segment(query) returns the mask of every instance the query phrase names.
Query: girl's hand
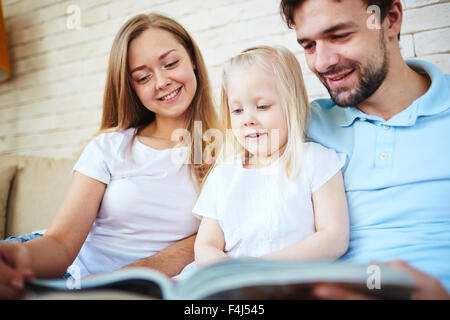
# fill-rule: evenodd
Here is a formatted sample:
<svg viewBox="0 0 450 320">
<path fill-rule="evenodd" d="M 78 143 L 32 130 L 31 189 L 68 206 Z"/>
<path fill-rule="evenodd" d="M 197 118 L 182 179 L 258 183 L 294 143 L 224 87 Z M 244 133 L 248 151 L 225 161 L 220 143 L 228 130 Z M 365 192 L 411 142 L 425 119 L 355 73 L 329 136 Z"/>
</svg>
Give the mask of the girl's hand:
<svg viewBox="0 0 450 320">
<path fill-rule="evenodd" d="M 31 264 L 31 257 L 27 247 L 19 243 L 5 243 L 0 245 L 0 299 L 17 299 L 21 297 L 23 292 L 24 281 L 33 279 L 34 275 L 30 268 Z"/>
</svg>

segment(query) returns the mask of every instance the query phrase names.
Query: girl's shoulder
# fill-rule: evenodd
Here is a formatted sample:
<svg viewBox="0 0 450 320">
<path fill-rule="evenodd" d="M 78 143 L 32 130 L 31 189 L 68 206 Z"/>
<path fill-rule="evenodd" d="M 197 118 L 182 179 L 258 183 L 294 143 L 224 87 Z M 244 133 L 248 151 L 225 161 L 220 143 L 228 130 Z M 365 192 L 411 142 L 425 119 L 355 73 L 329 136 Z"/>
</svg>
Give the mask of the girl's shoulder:
<svg viewBox="0 0 450 320">
<path fill-rule="evenodd" d="M 344 167 L 346 163 L 346 154 L 336 152 L 335 150 L 314 142 L 304 142 L 304 165 L 305 169 L 311 175 L 318 177 L 325 175 L 325 176 L 330 172 L 334 174 L 336 170 Z"/>
<path fill-rule="evenodd" d="M 312 141 L 308 141 L 303 143 L 304 148 L 304 151 L 303 151 L 305 159 L 314 159 L 328 157 L 337 155 L 337 153 L 334 149 L 328 148 L 318 143 Z"/>
<path fill-rule="evenodd" d="M 227 176 L 231 173 L 242 167 L 241 163 L 239 159 L 235 159 L 233 160 L 221 161 L 214 166 L 211 173 L 213 173 L 216 175 L 223 176 Z"/>
<path fill-rule="evenodd" d="M 241 166 L 238 160 L 230 160 L 226 161 L 221 161 L 216 163 L 211 170 L 208 175 L 206 181 L 214 181 L 218 183 L 219 183 L 225 179 L 225 181 L 229 181 L 234 174 L 238 171 Z"/>
</svg>

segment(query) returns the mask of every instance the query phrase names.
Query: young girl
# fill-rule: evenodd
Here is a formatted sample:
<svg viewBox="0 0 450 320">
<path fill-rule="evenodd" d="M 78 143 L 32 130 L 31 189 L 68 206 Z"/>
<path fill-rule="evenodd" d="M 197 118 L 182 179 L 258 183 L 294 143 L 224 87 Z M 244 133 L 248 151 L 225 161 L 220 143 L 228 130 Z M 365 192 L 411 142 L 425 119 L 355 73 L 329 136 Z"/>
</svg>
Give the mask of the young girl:
<svg viewBox="0 0 450 320">
<path fill-rule="evenodd" d="M 24 280 L 33 277 L 60 277 L 70 265 L 78 276 L 110 272 L 128 265 L 152 267 L 171 276 L 177 275 L 185 265 L 193 260 L 193 234 L 198 230 L 198 223 L 191 210 L 195 202 L 200 184 L 211 165 L 206 163 L 187 165 L 173 161 L 172 151 L 183 154 L 192 160 L 194 145 L 174 139 L 171 134 L 177 129 L 184 129 L 193 135 L 195 120 L 201 121 L 203 131 L 220 126 L 214 107 L 205 64 L 197 46 L 183 27 L 173 20 L 157 14 L 137 16 L 126 22 L 115 37 L 110 56 L 103 107 L 103 115 L 100 132 L 87 146 L 74 167 L 73 182 L 67 195 L 45 235 L 22 244 L 0 244 L 0 297 L 18 297 Z"/>
<path fill-rule="evenodd" d="M 338 258 L 346 252 L 348 246 L 349 228 L 347 206 L 341 169 L 345 162 L 345 158 L 318 144 L 304 141 L 309 112 L 309 107 L 300 67 L 294 55 L 285 48 L 261 46 L 245 50 L 227 62 L 224 68 L 222 90 L 222 113 L 225 125 L 232 131 L 233 139 L 227 139 L 219 164 L 212 171 L 193 210 L 196 215 L 203 216 L 195 243 L 195 263 L 201 267 L 229 258 L 254 257 L 265 259 L 298 260 L 329 260 Z"/>
</svg>

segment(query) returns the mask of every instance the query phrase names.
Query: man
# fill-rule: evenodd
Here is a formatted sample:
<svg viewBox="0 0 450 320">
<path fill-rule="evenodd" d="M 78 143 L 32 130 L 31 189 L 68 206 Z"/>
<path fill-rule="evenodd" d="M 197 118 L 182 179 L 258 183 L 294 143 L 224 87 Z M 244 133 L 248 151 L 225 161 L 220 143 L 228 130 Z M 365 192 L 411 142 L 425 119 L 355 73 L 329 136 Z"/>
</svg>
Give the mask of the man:
<svg viewBox="0 0 450 320">
<path fill-rule="evenodd" d="M 324 145 L 347 155 L 347 162 L 344 173 L 350 216 L 351 229 L 349 250 L 343 259 L 355 263 L 368 263 L 374 259 L 381 261 L 402 259 L 390 264 L 411 274 L 418 284 L 413 298 L 436 299 L 449 298 L 450 280 L 450 78 L 433 65 L 422 61 L 403 61 L 398 43 L 402 20 L 402 6 L 400 0 L 282 0 L 280 6 L 282 14 L 289 27 L 295 29 L 298 43 L 304 48 L 307 65 L 328 89 L 331 99 L 321 99 L 312 103 L 312 118 L 309 137 Z M 362 298 L 356 294 L 330 285 L 316 288 L 317 296 L 325 298 Z"/>
</svg>

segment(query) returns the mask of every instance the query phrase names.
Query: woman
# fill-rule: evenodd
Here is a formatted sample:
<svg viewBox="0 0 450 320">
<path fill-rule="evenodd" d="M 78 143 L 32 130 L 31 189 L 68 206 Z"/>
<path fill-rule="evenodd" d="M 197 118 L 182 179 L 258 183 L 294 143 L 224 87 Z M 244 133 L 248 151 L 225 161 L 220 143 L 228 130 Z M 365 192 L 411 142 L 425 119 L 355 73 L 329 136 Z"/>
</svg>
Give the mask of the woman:
<svg viewBox="0 0 450 320">
<path fill-rule="evenodd" d="M 91 274 L 110 272 L 128 265 L 153 267 L 171 276 L 178 274 L 184 266 L 193 260 L 193 244 L 198 222 L 191 213 L 200 186 L 211 166 L 210 162 L 194 163 L 195 146 L 182 137 L 174 136 L 173 132 L 188 132 L 191 136 L 203 133 L 193 131 L 220 127 L 214 107 L 205 65 L 198 47 L 183 27 L 173 20 L 158 14 L 133 16 L 120 30 L 114 40 L 110 56 L 103 106 L 103 115 L 100 131 L 85 149 L 73 169 L 73 180 L 69 191 L 45 235 L 22 244 L 8 243 L 0 245 L 0 297 L 20 297 L 23 281 L 32 277 L 49 278 L 61 276 L 72 263 L 71 271 L 81 277 Z M 188 165 L 174 159 L 187 158 Z M 201 127 L 194 125 L 194 121 L 201 121 Z"/>
</svg>

